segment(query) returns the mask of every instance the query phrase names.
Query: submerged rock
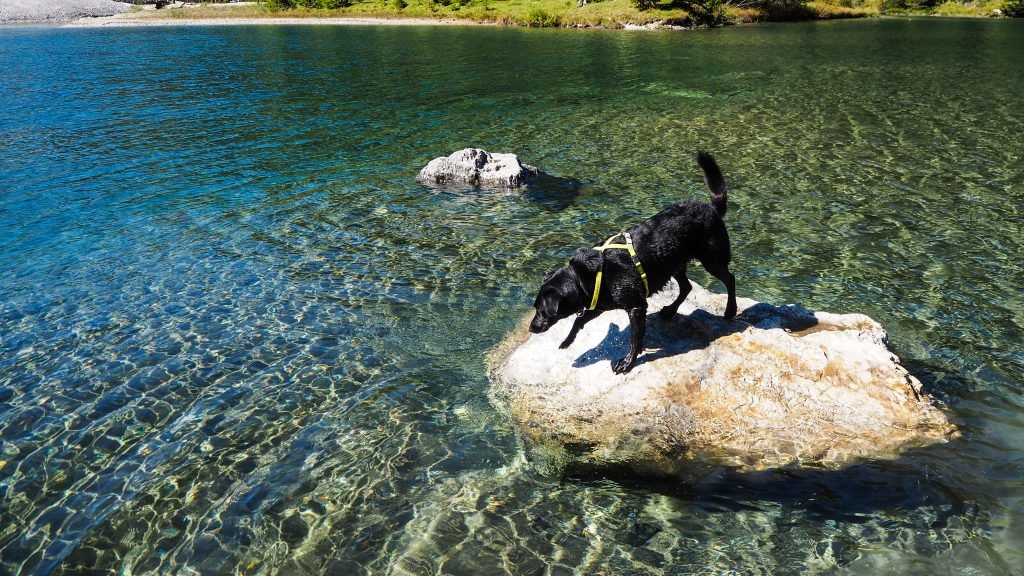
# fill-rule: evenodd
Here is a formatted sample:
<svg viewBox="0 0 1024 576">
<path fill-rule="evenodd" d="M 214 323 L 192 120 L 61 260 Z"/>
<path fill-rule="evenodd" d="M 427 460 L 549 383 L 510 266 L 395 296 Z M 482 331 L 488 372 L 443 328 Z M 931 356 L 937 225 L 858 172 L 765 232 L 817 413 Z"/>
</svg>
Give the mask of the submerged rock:
<svg viewBox="0 0 1024 576">
<path fill-rule="evenodd" d="M 879 324 L 863 314 L 814 313 L 795 306 L 779 307 L 739 298 L 739 316 L 732 321 L 721 318 L 726 296 L 711 293 L 696 284 L 674 318 L 660 321 L 655 312 L 673 300 L 679 289 L 674 283 L 650 300 L 645 350 L 630 373 L 615 376 L 610 365 L 628 351 L 630 331 L 625 311 L 606 312 L 586 326 L 567 350 L 557 349 L 573 323 L 567 318 L 543 334 L 529 335 L 528 319 L 489 355 L 492 401 L 510 416 L 519 429 L 533 460 L 554 473 L 569 468 L 582 471 L 623 468 L 640 474 L 683 475 L 700 463 L 754 470 L 788 466 L 836 466 L 857 458 L 893 457 L 905 448 L 942 441 L 954 435 L 956 429 L 924 393 L 919 383 L 886 347 L 886 334 Z"/>
<path fill-rule="evenodd" d="M 523 186 L 531 181 L 539 175 L 539 170 L 535 167 L 521 163 L 515 154 L 505 153 L 490 153 L 484 150 L 475 148 L 467 148 L 453 153 L 447 157 L 438 157 L 428 163 L 419 173 L 416 180 L 429 184 L 467 183 L 476 186 L 498 186 L 512 188 Z"/>
</svg>

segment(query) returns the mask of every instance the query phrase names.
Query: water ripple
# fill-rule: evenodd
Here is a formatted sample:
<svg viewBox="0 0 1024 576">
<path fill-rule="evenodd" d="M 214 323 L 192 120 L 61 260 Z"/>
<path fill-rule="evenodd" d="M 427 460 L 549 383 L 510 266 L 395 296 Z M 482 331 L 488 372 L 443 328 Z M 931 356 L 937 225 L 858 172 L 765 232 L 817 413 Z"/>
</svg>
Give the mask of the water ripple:
<svg viewBox="0 0 1024 576">
<path fill-rule="evenodd" d="M 689 34 L 455 28 L 233 27 L 110 30 L 0 29 L 0 147 L 0 572 L 30 574 L 103 572 L 312 574 L 831 573 L 946 571 L 953 565 L 979 573 L 1010 573 L 1023 562 L 1024 415 L 1024 274 L 1021 268 L 1024 176 L 1020 21 L 890 20 L 745 28 Z M 965 433 L 961 441 L 839 471 L 774 471 L 752 476 L 719 470 L 690 484 L 538 477 L 524 461 L 511 427 L 488 406 L 483 356 L 526 313 L 541 275 L 584 246 L 677 200 L 707 194 L 690 157 L 697 147 L 715 151 L 730 183 L 730 226 L 742 295 L 817 309 L 866 312 L 886 325 L 894 348 L 930 391 L 945 401 Z M 570 182 L 527 191 L 433 190 L 414 183 L 415 173 L 429 158 L 468 145 L 513 152 Z M 516 54 L 499 68 L 481 54 Z"/>
</svg>

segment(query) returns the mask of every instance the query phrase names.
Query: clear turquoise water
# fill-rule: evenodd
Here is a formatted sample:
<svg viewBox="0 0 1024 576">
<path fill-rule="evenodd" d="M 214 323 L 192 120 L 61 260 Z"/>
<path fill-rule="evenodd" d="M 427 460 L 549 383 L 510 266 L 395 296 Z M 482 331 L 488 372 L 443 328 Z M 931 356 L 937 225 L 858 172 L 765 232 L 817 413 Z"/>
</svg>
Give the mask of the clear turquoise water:
<svg viewBox="0 0 1024 576">
<path fill-rule="evenodd" d="M 102 30 L 0 29 L 0 570 L 10 574 L 156 573 L 209 574 L 608 574 L 804 573 L 1014 574 L 1024 566 L 1024 213 L 1024 21 L 886 20 L 765 26 L 687 33 L 517 30 L 488 28 L 236 27 Z M 740 296 L 833 311 L 867 313 L 887 326 L 893 348 L 963 428 L 962 440 L 836 471 L 718 472 L 693 485 L 544 477 L 524 462 L 512 428 L 487 402 L 484 354 L 527 314 L 540 277 L 572 251 L 680 199 L 706 195 L 690 154 L 700 146 L 716 153 L 731 187 L 729 217 Z M 429 159 L 468 145 L 510 152 L 578 185 L 520 191 L 434 191 L 415 184 L 415 174 Z"/>
</svg>

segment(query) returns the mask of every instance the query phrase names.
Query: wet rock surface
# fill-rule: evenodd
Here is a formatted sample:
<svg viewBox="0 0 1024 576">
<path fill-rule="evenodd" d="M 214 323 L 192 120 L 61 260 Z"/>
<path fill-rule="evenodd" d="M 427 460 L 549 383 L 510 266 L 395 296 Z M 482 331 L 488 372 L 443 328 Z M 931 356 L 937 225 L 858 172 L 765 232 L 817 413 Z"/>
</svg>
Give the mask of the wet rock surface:
<svg viewBox="0 0 1024 576">
<path fill-rule="evenodd" d="M 567 350 L 557 349 L 573 322 L 563 319 L 545 334 L 529 335 L 525 322 L 490 354 L 491 400 L 515 422 L 535 462 L 555 473 L 570 468 L 585 471 L 614 468 L 642 474 L 679 475 L 701 462 L 753 470 L 790 466 L 837 466 L 857 459 L 893 457 L 905 448 L 943 441 L 956 433 L 953 425 L 886 346 L 886 334 L 879 324 L 863 314 L 816 313 L 796 306 L 776 306 L 739 298 L 739 316 L 732 321 L 721 318 L 726 295 L 712 294 L 696 284 L 675 318 L 660 320 L 655 313 L 674 298 L 678 290 L 674 283 L 649 301 L 646 347 L 630 374 L 614 375 L 611 365 L 628 351 L 630 332 L 625 311 L 607 312 L 589 323 Z"/>
</svg>

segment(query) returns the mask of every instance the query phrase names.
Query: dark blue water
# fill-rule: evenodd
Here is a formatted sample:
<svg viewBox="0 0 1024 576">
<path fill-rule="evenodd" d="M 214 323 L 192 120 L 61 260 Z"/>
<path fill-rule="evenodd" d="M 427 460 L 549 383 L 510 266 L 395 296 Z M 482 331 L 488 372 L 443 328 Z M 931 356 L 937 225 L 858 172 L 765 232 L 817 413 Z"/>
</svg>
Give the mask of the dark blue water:
<svg viewBox="0 0 1024 576">
<path fill-rule="evenodd" d="M 230 574 L 626 574 L 874 572 L 1012 574 L 1024 567 L 1024 212 L 1024 41 L 1024 21 L 885 20 L 750 27 L 690 33 L 513 30 L 469 27 L 225 27 L 100 30 L 0 28 L 0 572 L 15 574 L 147 573 Z M 956 442 L 835 471 L 776 471 L 753 475 L 722 471 L 694 485 L 543 477 L 525 463 L 511 427 L 487 402 L 484 354 L 526 315 L 540 277 L 570 253 L 679 199 L 706 195 L 691 155 L 698 146 L 715 152 L 730 184 L 730 224 L 741 296 L 838 312 L 864 312 L 884 323 L 895 351 L 965 432 Z M 577 183 L 522 192 L 430 190 L 415 183 L 415 174 L 429 159 L 469 145 L 518 153 L 523 160 Z"/>
</svg>

